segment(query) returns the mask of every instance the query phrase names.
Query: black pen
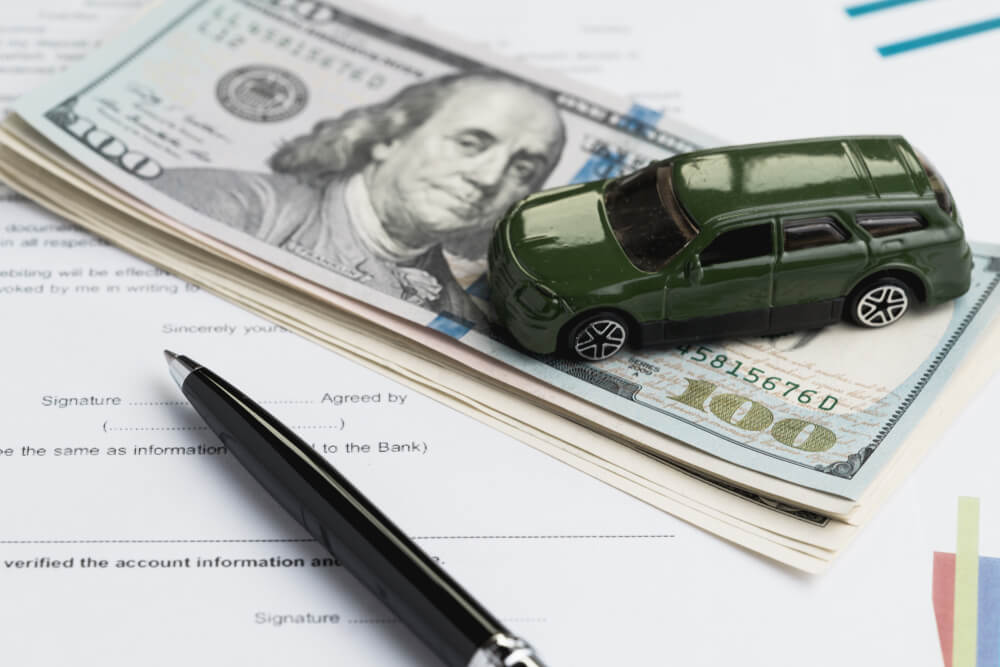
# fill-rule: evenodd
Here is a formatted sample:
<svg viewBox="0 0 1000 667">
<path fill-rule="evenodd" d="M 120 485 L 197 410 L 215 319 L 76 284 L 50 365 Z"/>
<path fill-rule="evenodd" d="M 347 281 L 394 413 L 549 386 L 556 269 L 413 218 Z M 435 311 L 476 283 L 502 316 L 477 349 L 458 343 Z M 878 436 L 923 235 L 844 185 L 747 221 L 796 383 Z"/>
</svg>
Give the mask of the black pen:
<svg viewBox="0 0 1000 667">
<path fill-rule="evenodd" d="M 450 667 L 544 667 L 529 644 L 513 635 L 372 504 L 324 458 L 279 421 L 223 379 L 187 357 L 164 350 L 170 373 L 194 408 L 236 458 L 285 509 Z"/>
</svg>

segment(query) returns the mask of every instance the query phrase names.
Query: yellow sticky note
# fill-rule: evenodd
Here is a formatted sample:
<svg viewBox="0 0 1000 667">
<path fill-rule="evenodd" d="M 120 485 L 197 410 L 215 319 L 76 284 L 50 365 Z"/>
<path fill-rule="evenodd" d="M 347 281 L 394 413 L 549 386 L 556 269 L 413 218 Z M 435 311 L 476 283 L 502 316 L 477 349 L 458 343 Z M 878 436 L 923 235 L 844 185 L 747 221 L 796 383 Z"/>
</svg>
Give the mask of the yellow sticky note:
<svg viewBox="0 0 1000 667">
<path fill-rule="evenodd" d="M 979 525 L 980 503 L 978 498 L 960 496 L 958 504 L 958 531 L 956 548 L 953 658 L 952 667 L 976 667 L 977 649 L 979 547 Z"/>
</svg>

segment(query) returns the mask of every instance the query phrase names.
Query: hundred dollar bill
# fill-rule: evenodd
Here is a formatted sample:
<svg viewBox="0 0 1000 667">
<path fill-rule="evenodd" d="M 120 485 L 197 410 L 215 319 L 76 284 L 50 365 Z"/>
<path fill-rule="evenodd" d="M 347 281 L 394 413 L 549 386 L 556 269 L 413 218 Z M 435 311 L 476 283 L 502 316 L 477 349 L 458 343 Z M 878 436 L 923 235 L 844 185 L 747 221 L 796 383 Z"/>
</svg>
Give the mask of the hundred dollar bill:
<svg viewBox="0 0 1000 667">
<path fill-rule="evenodd" d="M 892 327 L 874 331 L 843 326 L 782 337 L 654 349 L 586 365 L 524 355 L 492 335 L 484 276 L 486 247 L 493 224 L 514 202 L 539 188 L 617 175 L 670 155 L 711 145 L 714 139 L 643 108 L 454 45 L 452 40 L 357 4 L 341 5 L 311 0 L 182 0 L 161 6 L 97 55 L 15 105 L 16 115 L 57 148 L 98 176 L 104 193 L 120 192 L 213 241 L 427 330 L 420 342 L 458 358 L 485 377 L 512 376 L 510 387 L 529 391 L 512 369 L 580 400 L 551 399 L 548 405 L 597 428 L 608 413 L 642 428 L 631 440 L 671 461 L 690 463 L 710 482 L 738 495 L 754 489 L 835 515 L 848 515 L 852 507 L 821 494 L 857 500 L 886 469 L 913 427 L 996 312 L 997 249 L 978 247 L 971 292 L 955 303 L 914 313 Z M 767 507 L 819 526 L 826 518 L 769 500 Z M 709 458 L 670 448 L 672 439 L 680 439 Z M 789 484 L 821 492 L 815 496 L 788 489 Z M 475 354 L 457 353 L 456 341 Z"/>
</svg>

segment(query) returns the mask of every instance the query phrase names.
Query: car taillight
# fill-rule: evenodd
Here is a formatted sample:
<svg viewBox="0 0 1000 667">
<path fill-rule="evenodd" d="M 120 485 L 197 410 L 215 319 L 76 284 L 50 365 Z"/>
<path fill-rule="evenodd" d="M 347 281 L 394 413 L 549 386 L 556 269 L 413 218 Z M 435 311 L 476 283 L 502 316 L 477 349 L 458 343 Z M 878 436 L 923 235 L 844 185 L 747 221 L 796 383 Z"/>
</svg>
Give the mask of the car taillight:
<svg viewBox="0 0 1000 667">
<path fill-rule="evenodd" d="M 945 183 L 938 172 L 922 153 L 915 151 L 918 160 L 926 173 L 937 203 L 939 207 L 949 215 L 954 217 L 955 212 L 953 199 Z"/>
</svg>

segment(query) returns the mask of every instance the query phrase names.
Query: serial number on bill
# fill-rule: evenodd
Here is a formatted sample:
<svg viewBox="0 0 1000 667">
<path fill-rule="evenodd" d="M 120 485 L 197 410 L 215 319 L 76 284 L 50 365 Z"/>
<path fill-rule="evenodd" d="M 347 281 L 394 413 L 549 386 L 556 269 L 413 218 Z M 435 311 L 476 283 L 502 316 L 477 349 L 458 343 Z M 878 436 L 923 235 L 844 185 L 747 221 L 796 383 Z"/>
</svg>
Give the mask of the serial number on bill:
<svg viewBox="0 0 1000 667">
<path fill-rule="evenodd" d="M 260 44 L 269 45 L 305 63 L 314 64 L 339 76 L 360 83 L 372 90 L 382 88 L 386 78 L 360 62 L 315 45 L 315 40 L 305 40 L 297 33 L 281 30 L 252 18 L 245 18 L 239 10 L 229 12 L 220 8 L 198 25 L 198 32 L 212 41 L 226 45 L 232 49 L 238 49 L 253 40 Z"/>
<path fill-rule="evenodd" d="M 806 388 L 801 384 L 770 373 L 765 369 L 748 365 L 743 361 L 715 351 L 707 346 L 682 345 L 675 347 L 683 359 L 709 367 L 757 386 L 766 391 L 779 394 L 785 398 L 796 400 L 799 404 L 806 405 L 825 411 L 831 411 L 840 400 L 832 394 L 821 395 L 819 390 Z"/>
</svg>

